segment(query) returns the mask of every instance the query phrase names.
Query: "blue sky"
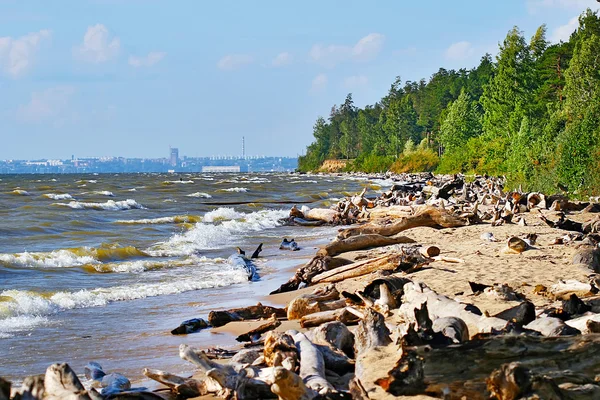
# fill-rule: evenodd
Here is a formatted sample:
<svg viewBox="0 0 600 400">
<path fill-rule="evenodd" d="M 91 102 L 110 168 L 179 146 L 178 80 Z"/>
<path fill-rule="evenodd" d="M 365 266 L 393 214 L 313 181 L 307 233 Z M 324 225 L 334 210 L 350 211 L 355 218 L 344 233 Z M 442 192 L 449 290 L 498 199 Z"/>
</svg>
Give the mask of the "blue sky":
<svg viewBox="0 0 600 400">
<path fill-rule="evenodd" d="M 498 44 L 515 24 L 530 37 L 539 25 L 547 23 L 549 40 L 566 39 L 577 26 L 577 16 L 588 7 L 598 9 L 597 0 L 555 0 L 373 1 L 216 1 L 96 0 L 46 1 L 0 0 L 0 159 L 64 158 L 93 156 L 166 157 L 171 146 L 180 148 L 180 156 L 241 155 L 241 137 L 246 137 L 246 154 L 296 156 L 312 141 L 312 126 L 319 115 L 327 116 L 332 105 L 341 103 L 349 91 L 358 106 L 375 103 L 385 94 L 397 74 L 407 81 L 427 78 L 439 68 L 474 67 L 485 52 L 497 53 Z"/>
</svg>

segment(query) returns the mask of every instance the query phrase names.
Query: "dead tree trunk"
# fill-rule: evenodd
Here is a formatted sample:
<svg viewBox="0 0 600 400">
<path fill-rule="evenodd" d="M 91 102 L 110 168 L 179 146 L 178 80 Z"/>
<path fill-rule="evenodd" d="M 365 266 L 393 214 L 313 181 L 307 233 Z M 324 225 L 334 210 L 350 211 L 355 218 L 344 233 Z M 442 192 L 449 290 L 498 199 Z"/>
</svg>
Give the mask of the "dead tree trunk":
<svg viewBox="0 0 600 400">
<path fill-rule="evenodd" d="M 468 224 L 468 220 L 449 214 L 446 210 L 429 206 L 427 206 L 412 216 L 404 217 L 393 223 L 388 225 L 381 225 L 374 223 L 369 223 L 364 225 L 343 230 L 338 234 L 338 238 L 343 239 L 349 238 L 353 236 L 369 234 L 378 234 L 384 236 L 390 236 L 395 235 L 405 230 L 417 227 L 447 228 L 464 226 Z"/>
<path fill-rule="evenodd" d="M 263 306 L 260 302 L 256 306 L 252 306 L 222 311 L 211 311 L 208 316 L 208 320 L 211 326 L 215 327 L 219 327 L 233 321 L 252 320 L 263 318 L 267 318 L 274 314 L 278 317 L 285 317 L 286 313 L 285 309 L 267 306 Z"/>
<path fill-rule="evenodd" d="M 404 243 L 415 243 L 415 241 L 405 236 L 395 237 L 388 237 L 377 234 L 362 234 L 357 236 L 353 236 L 346 239 L 336 240 L 327 245 L 318 251 L 316 255 L 329 256 L 333 256 L 350 251 L 362 250 L 372 248 Z"/>
</svg>

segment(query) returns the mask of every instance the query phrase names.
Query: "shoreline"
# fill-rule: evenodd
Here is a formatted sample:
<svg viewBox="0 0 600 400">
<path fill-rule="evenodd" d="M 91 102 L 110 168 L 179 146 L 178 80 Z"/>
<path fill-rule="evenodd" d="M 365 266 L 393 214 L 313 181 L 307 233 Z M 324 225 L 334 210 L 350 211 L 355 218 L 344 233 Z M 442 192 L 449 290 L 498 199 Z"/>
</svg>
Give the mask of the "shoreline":
<svg viewBox="0 0 600 400">
<path fill-rule="evenodd" d="M 359 293 L 372 280 L 388 276 L 397 276 L 408 281 L 403 290 L 402 304 L 383 307 L 357 303 L 344 294 L 347 309 L 351 308 L 359 315 L 358 322 L 348 323 L 348 331 L 358 339 L 359 331 L 365 328 L 370 313 L 381 314 L 390 331 L 393 342 L 409 340 L 405 334 L 409 322 L 414 321 L 411 308 L 423 303 L 410 303 L 407 292 L 413 285 L 424 285 L 414 293 L 423 293 L 424 287 L 441 301 L 456 304 L 469 304 L 482 312 L 477 318 L 469 316 L 471 311 L 458 311 L 468 327 L 471 340 L 495 340 L 492 325 L 479 325 L 482 321 L 489 320 L 497 325 L 503 313 L 529 302 L 535 307 L 537 320 L 544 319 L 543 312 L 561 306 L 561 296 L 551 295 L 557 282 L 573 280 L 580 282 L 579 289 L 586 286 L 591 271 L 584 265 L 573 265 L 573 257 L 580 252 L 578 243 L 559 244 L 556 239 L 565 236 L 565 231 L 548 226 L 540 217 L 558 215 L 556 211 L 533 207 L 517 214 L 518 221 L 494 224 L 487 220 L 471 224 L 443 227 L 416 226 L 401 232 L 416 244 L 397 244 L 368 246 L 330 255 L 334 258 L 343 258 L 352 264 L 371 263 L 380 258 L 402 253 L 413 248 L 439 247 L 439 256 L 425 257 L 425 263 L 405 274 L 394 267 L 396 272 L 381 274 L 381 267 L 356 277 L 349 277 L 333 283 L 338 293 Z M 331 290 L 327 283 L 321 282 L 296 290 L 275 294 L 262 293 L 303 267 L 299 260 L 309 260 L 329 248 L 336 235 L 335 230 L 317 228 L 309 241 L 305 241 L 302 253 L 287 262 L 287 266 L 279 269 L 264 282 L 251 286 L 252 298 L 234 302 L 234 307 L 250 306 L 260 302 L 265 305 L 280 307 L 286 306 L 289 318 L 292 300 L 304 296 L 312 297 L 315 290 Z M 407 354 L 396 345 L 376 346 L 367 351 L 355 342 L 357 354 L 352 363 L 357 365 L 357 377 L 373 399 L 386 398 L 390 396 L 380 384 L 373 385 L 372 374 L 382 377 L 391 372 L 396 361 Z M 235 342 L 235 336 L 260 327 L 267 322 L 266 317 L 235 322 L 186 336 L 184 341 L 199 349 L 207 349 L 212 341 L 196 340 L 207 336 L 218 337 L 218 346 L 231 350 L 244 348 Z M 416 211 L 403 206 L 372 208 L 370 217 L 362 221 L 363 225 L 339 226 L 347 231 L 363 228 L 376 220 L 381 227 L 412 217 Z M 270 331 L 282 336 L 294 332 L 307 333 L 309 340 L 314 340 L 315 331 L 324 327 L 303 328 L 298 319 L 279 318 L 281 324 Z M 530 236 L 536 234 L 536 240 L 523 251 L 513 255 L 506 251 L 506 243 L 510 238 Z M 566 212 L 569 219 L 582 222 L 595 218 L 594 212 Z M 444 316 L 435 303 L 429 303 L 429 314 L 432 320 Z M 379 370 L 369 356 L 383 350 L 379 357 L 386 370 Z M 343 383 L 336 378 L 334 386 L 338 390 L 354 390 L 348 380 Z M 483 292 L 473 292 L 470 282 L 487 286 Z M 207 379 L 202 371 L 194 373 L 192 378 L 199 382 Z M 576 293 L 587 301 L 589 294 L 567 289 L 567 293 Z M 160 358 L 148 367 L 161 368 Z M 154 389 L 167 387 L 154 384 L 143 385 Z M 211 310 L 229 309 L 232 303 Z M 491 231 L 496 240 L 485 240 Z M 215 398 L 213 394 L 191 398 Z M 228 360 L 217 360 L 218 365 L 227 364 Z M 450 213 L 442 206 L 438 212 Z M 287 253 L 282 252 L 278 257 L 286 258 Z M 134 383 L 153 382 L 143 379 Z M 405 398 L 437 398 L 437 397 L 410 397 Z M 419 205 L 421 210 L 431 206 Z M 545 291 L 539 292 L 538 287 L 544 287 Z"/>
</svg>

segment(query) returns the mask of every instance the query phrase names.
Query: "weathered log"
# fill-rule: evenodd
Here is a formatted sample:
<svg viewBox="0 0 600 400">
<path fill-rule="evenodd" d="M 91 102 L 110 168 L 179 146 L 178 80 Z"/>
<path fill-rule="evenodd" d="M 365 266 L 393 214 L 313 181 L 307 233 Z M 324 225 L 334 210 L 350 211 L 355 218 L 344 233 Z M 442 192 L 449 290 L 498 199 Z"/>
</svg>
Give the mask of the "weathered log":
<svg viewBox="0 0 600 400">
<path fill-rule="evenodd" d="M 323 357 L 325 367 L 327 371 L 331 371 L 337 374 L 342 375 L 354 371 L 355 366 L 355 362 L 346 355 L 341 350 L 333 348 L 330 344 L 314 344 L 319 351 Z"/>
<path fill-rule="evenodd" d="M 575 265 L 582 265 L 587 268 L 594 272 L 600 272 L 600 249 L 596 246 L 583 246 L 574 254 L 572 262 Z"/>
<path fill-rule="evenodd" d="M 311 220 L 319 220 L 329 224 L 334 224 L 340 221 L 341 216 L 339 212 L 331 209 L 317 208 L 313 208 L 303 215 L 305 218 Z"/>
<path fill-rule="evenodd" d="M 301 226 L 320 226 L 324 224 L 325 223 L 324 221 L 316 220 L 308 220 L 303 218 L 297 217 L 296 217 L 292 219 L 294 223 Z"/>
<path fill-rule="evenodd" d="M 365 309 L 364 318 L 360 321 L 355 334 L 355 350 L 356 356 L 355 377 L 350 384 L 351 392 L 354 398 L 362 398 L 369 399 L 371 395 L 380 390 L 374 381 L 381 376 L 379 369 L 381 365 L 377 366 L 371 361 L 379 359 L 393 346 L 395 352 L 397 348 L 391 344 L 390 332 L 385 324 L 384 317 L 379 313 L 371 309 Z"/>
<path fill-rule="evenodd" d="M 173 393 L 179 397 L 184 399 L 194 397 L 203 396 L 212 393 L 219 389 L 210 387 L 205 380 L 181 377 L 167 372 L 152 369 L 144 368 L 143 373 L 145 376 L 170 388 Z"/>
<path fill-rule="evenodd" d="M 65 363 L 61 364 L 53 364 L 47 368 L 44 379 L 45 398 L 51 400 L 91 400 L 90 397 L 75 373 L 68 364 Z"/>
<path fill-rule="evenodd" d="M 363 234 L 358 236 L 353 236 L 346 239 L 341 239 L 335 240 L 324 247 L 317 252 L 317 255 L 326 256 L 334 256 L 345 252 L 352 251 L 363 250 L 371 248 L 406 243 L 415 243 L 414 240 L 405 236 L 395 237 L 389 237 L 376 234 Z"/>
<path fill-rule="evenodd" d="M 402 271 L 408 273 L 419 269 L 424 265 L 432 261 L 422 256 L 418 247 L 414 247 L 404 246 L 401 253 L 386 254 L 382 256 L 354 263 L 331 270 L 318 275 L 313 278 L 313 282 L 338 282 L 346 279 L 360 276 L 380 270 L 395 271 Z"/>
<path fill-rule="evenodd" d="M 282 293 L 292 291 L 297 289 L 301 283 L 310 284 L 313 277 L 325 271 L 344 265 L 351 264 L 351 261 L 341 258 L 334 258 L 327 256 L 315 256 L 306 264 L 297 270 L 294 276 L 285 283 L 281 285 L 279 289 L 275 290 L 270 294 Z"/>
<path fill-rule="evenodd" d="M 299 359 L 298 350 L 292 337 L 286 333 L 271 331 L 266 334 L 263 353 L 266 365 L 272 367 L 281 366 L 284 359 L 290 359 L 290 362 L 293 366 L 292 370 L 294 370 L 295 366 L 299 365 Z"/>
<path fill-rule="evenodd" d="M 123 375 L 119 373 L 114 373 L 106 374 L 100 365 L 95 362 L 89 362 L 84 369 L 84 373 L 87 379 L 96 381 L 101 384 L 102 388 L 101 394 L 106 396 L 127 391 L 131 388 L 131 382 Z"/>
<path fill-rule="evenodd" d="M 596 372 L 600 366 L 600 359 L 596 356 L 600 351 L 600 336 L 594 335 L 548 338 L 525 335 L 519 336 L 495 336 L 489 339 L 470 341 L 461 345 L 430 349 L 417 349 L 418 355 L 424 359 L 424 379 L 426 386 L 423 391 L 431 395 L 451 399 L 485 400 L 490 398 L 490 394 L 486 389 L 486 381 L 492 372 L 507 363 L 518 361 L 534 375 L 548 375 L 561 384 L 570 382 L 579 383 L 586 379 L 590 383 L 594 382 Z M 561 389 L 563 395 L 560 399 L 570 398 L 569 390 Z M 539 397 L 546 399 L 551 397 Z"/>
<path fill-rule="evenodd" d="M 348 357 L 354 357 L 354 336 L 344 324 L 338 321 L 333 321 L 321 325 L 313 330 L 313 342 L 316 344 L 325 344 L 330 345 L 334 348 L 343 351 Z"/>
<path fill-rule="evenodd" d="M 259 303 L 255 306 L 253 306 L 221 311 L 211 311 L 208 316 L 208 320 L 211 326 L 215 327 L 219 327 L 233 321 L 254 320 L 262 318 L 267 318 L 274 314 L 278 317 L 285 317 L 286 313 L 285 309 L 265 306 Z"/>
<path fill-rule="evenodd" d="M 451 215 L 445 210 L 431 206 L 427 206 L 417 212 L 412 216 L 402 218 L 388 225 L 382 225 L 371 223 L 356 227 L 349 228 L 341 231 L 337 237 L 341 239 L 346 239 L 353 236 L 369 234 L 378 234 L 384 236 L 390 236 L 395 235 L 405 230 L 417 227 L 447 228 L 464 226 L 468 224 L 467 220 Z"/>
<path fill-rule="evenodd" d="M 287 316 L 288 320 L 294 320 L 302 318 L 303 316 L 317 312 L 337 309 L 345 306 L 345 302 L 333 302 L 339 299 L 340 295 L 333 285 L 329 285 L 314 290 L 313 293 L 307 294 L 303 294 L 290 301 L 287 307 Z M 333 304 L 327 304 L 332 302 Z"/>
<path fill-rule="evenodd" d="M 318 326 L 324 323 L 334 321 L 339 321 L 345 324 L 355 323 L 358 319 L 355 315 L 348 311 L 348 307 L 327 311 L 319 312 L 307 315 L 301 318 L 300 323 L 301 327 L 305 328 Z"/>
<path fill-rule="evenodd" d="M 277 395 L 279 400 L 311 400 L 317 397 L 317 393 L 308 387 L 297 374 L 282 367 L 275 367 L 273 370 L 273 378 L 274 382 L 271 386 L 271 391 Z"/>
<path fill-rule="evenodd" d="M 442 295 L 439 295 L 422 283 L 410 282 L 405 285 L 403 289 L 404 290 L 403 303 L 400 308 L 401 313 L 405 315 L 408 320 L 412 319 L 413 313 L 415 308 L 426 302 L 428 306 L 429 313 L 432 319 L 448 317 L 456 317 L 461 319 L 467 324 L 469 331 L 472 335 L 479 332 L 489 332 L 493 329 L 500 330 L 506 325 L 506 321 L 499 318 L 482 316 L 480 311 L 475 306 L 460 303 Z"/>
<path fill-rule="evenodd" d="M 44 379 L 44 375 L 37 375 L 33 376 L 29 376 L 24 379 L 20 392 L 20 400 L 40 400 L 44 399 L 45 395 Z M 5 399 L 11 398 L 10 396 Z"/>
<path fill-rule="evenodd" d="M 307 386 L 322 395 L 335 392 L 334 387 L 325 379 L 325 366 L 323 357 L 321 353 L 313 343 L 302 333 L 294 331 L 290 331 L 291 334 L 299 351 L 300 357 L 300 370 L 299 375 Z"/>
<path fill-rule="evenodd" d="M 197 352 L 188 346 L 183 344 L 180 347 L 180 357 L 185 360 L 197 366 L 206 376 L 205 382 L 210 393 L 216 393 L 220 396 L 227 398 L 236 398 L 240 400 L 246 399 L 265 398 L 273 398 L 274 396 L 270 390 L 270 386 L 262 381 L 248 377 L 246 370 L 242 369 L 238 372 L 231 366 L 224 366 L 209 360 L 203 352 Z"/>
<path fill-rule="evenodd" d="M 281 325 L 281 321 L 277 319 L 274 313 L 269 320 L 265 323 L 256 328 L 251 330 L 248 332 L 238 336 L 236 339 L 239 342 L 245 342 L 256 341 L 262 334 L 275 329 Z"/>
<path fill-rule="evenodd" d="M 560 319 L 552 317 L 545 317 L 541 318 L 538 318 L 535 320 L 524 326 L 526 329 L 530 329 L 539 332 L 544 336 L 552 337 L 556 336 L 573 335 L 581 334 L 580 331 L 567 325 Z"/>
</svg>

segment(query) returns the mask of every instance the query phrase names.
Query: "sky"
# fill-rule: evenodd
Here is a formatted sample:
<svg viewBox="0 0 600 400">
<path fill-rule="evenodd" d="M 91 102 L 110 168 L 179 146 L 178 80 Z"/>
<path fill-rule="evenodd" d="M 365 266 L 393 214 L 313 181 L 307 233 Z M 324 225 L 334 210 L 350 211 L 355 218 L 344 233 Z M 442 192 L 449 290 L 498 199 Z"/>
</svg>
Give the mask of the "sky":
<svg viewBox="0 0 600 400">
<path fill-rule="evenodd" d="M 170 146 L 179 148 L 180 156 L 242 155 L 242 137 L 245 137 L 246 155 L 293 156 L 304 154 L 306 146 L 312 142 L 312 127 L 318 116 L 327 117 L 332 106 L 343 102 L 349 92 L 359 107 L 379 101 L 396 77 L 414 81 L 429 77 L 440 68 L 473 68 L 487 51 L 494 56 L 507 33 L 515 24 L 530 38 L 541 24 L 547 24 L 549 41 L 567 40 L 577 26 L 577 16 L 588 7 L 597 10 L 600 5 L 596 0 L 463 0 L 459 1 L 353 0 L 304 1 L 114 0 L 0 0 L 0 159 L 56 159 L 110 156 L 158 158 L 168 156 Z"/>
</svg>

